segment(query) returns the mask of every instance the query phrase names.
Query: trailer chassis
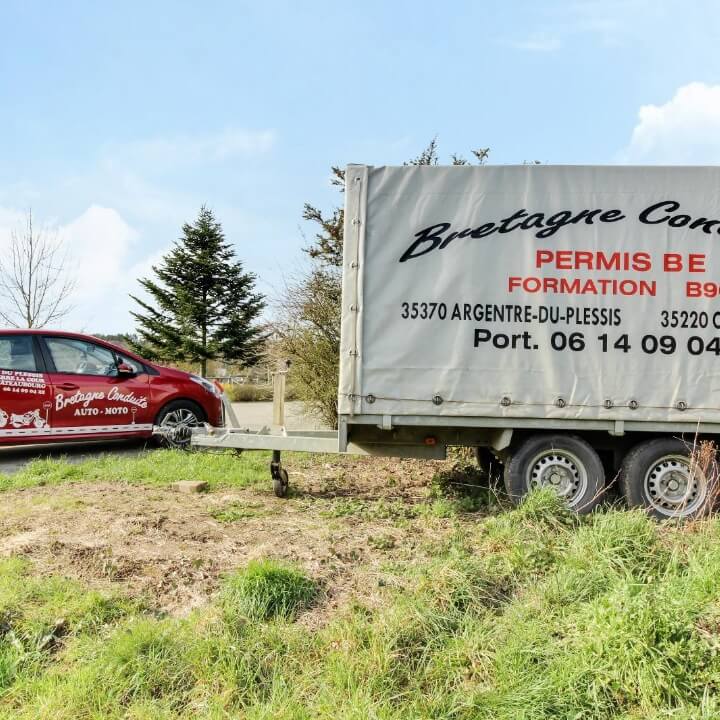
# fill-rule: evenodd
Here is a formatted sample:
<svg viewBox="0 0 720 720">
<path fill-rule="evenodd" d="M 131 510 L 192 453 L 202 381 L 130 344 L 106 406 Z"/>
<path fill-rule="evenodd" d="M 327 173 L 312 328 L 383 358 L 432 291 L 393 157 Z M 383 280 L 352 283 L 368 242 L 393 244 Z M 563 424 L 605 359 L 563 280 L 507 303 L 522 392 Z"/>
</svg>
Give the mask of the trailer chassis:
<svg viewBox="0 0 720 720">
<path fill-rule="evenodd" d="M 275 495 L 283 499 L 289 492 L 289 475 L 282 463 L 282 451 L 333 454 L 370 455 L 424 459 L 445 459 L 447 446 L 462 446 L 483 448 L 506 462 L 522 445 L 526 438 L 549 433 L 565 432 L 596 436 L 595 447 L 614 447 L 623 435 L 621 455 L 641 437 L 685 436 L 694 438 L 720 436 L 720 424 L 689 420 L 683 423 L 657 423 L 644 421 L 547 419 L 517 418 L 446 417 L 357 415 L 340 417 L 338 430 L 312 430 L 290 431 L 285 426 L 283 394 L 275 394 L 273 427 L 266 426 L 256 431 L 242 428 L 227 398 L 223 400 L 225 423 L 223 427 L 204 426 L 189 428 L 155 428 L 156 435 L 170 436 L 175 444 L 185 444 L 198 449 L 268 450 L 272 452 L 269 469 Z"/>
</svg>

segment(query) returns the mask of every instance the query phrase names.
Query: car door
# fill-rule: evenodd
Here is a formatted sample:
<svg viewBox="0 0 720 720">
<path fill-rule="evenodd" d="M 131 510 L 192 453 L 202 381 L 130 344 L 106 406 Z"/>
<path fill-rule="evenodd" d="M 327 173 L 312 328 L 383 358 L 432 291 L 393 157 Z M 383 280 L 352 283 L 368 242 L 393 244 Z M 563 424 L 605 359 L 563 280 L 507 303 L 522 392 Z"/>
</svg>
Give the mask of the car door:
<svg viewBox="0 0 720 720">
<path fill-rule="evenodd" d="M 0 443 L 38 441 L 46 440 L 50 436 L 51 388 L 48 376 L 44 371 L 42 356 L 32 334 L 0 334 Z"/>
<path fill-rule="evenodd" d="M 53 392 L 51 416 L 54 432 L 69 436 L 78 435 L 109 436 L 143 434 L 148 435 L 152 429 L 150 410 L 148 377 L 141 365 L 136 364 L 134 369 L 142 371 L 120 374 L 118 370 L 118 356 L 112 349 L 83 338 L 48 335 L 42 337 L 43 348 Z"/>
</svg>

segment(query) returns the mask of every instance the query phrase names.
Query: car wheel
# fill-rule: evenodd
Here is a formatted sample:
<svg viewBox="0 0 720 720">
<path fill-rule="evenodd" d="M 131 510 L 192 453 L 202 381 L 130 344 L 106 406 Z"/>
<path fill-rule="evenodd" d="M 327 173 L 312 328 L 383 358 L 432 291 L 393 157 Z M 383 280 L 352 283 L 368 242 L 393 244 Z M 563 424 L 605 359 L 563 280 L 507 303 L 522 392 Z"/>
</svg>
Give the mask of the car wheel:
<svg viewBox="0 0 720 720">
<path fill-rule="evenodd" d="M 623 461 L 621 471 L 621 484 L 628 506 L 643 508 L 658 519 L 699 517 L 711 509 L 714 494 L 711 482 L 702 469 L 692 459 L 692 448 L 680 438 L 660 438 L 641 443 L 630 451 Z"/>
<path fill-rule="evenodd" d="M 507 491 L 514 503 L 518 504 L 527 493 L 536 488 L 548 486 L 564 499 L 570 509 L 580 514 L 589 513 L 601 501 L 605 484 L 605 475 L 603 465 L 596 451 L 584 440 L 576 435 L 534 435 L 523 442 L 514 453 L 506 465 L 504 478 Z"/>
<path fill-rule="evenodd" d="M 155 424 L 165 429 L 186 429 L 201 426 L 205 420 L 205 416 L 200 406 L 190 400 L 177 400 L 169 403 L 159 413 Z M 190 442 L 189 433 L 178 437 L 169 434 L 160 436 L 160 444 L 172 448 L 187 448 Z"/>
</svg>

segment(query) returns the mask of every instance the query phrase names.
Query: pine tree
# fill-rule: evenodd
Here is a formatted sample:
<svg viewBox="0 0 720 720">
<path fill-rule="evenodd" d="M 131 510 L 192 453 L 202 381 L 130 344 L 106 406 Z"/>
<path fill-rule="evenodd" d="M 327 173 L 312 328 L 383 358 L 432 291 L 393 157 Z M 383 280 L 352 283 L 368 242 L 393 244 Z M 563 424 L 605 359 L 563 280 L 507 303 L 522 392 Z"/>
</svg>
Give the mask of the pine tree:
<svg viewBox="0 0 720 720">
<path fill-rule="evenodd" d="M 153 270 L 156 277 L 138 280 L 154 302 L 146 302 L 131 295 L 142 311 L 131 313 L 138 322 L 138 340 L 132 343 L 133 349 L 148 359 L 173 362 L 182 361 L 200 364 L 202 376 L 206 375 L 208 360 L 218 359 L 250 365 L 257 363 L 262 343 L 261 331 L 254 322 L 265 305 L 262 295 L 255 292 L 255 275 L 244 271 L 231 246 L 226 242 L 222 227 L 210 210 L 203 205 L 194 223 L 183 225 L 181 237 Z"/>
</svg>

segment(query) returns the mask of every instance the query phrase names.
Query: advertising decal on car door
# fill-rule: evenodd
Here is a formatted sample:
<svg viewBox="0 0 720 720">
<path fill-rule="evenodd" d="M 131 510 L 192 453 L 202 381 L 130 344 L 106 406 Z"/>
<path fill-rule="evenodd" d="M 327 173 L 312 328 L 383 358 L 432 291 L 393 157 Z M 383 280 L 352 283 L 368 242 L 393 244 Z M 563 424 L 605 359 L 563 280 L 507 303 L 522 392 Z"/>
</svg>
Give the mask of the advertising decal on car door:
<svg viewBox="0 0 720 720">
<path fill-rule="evenodd" d="M 152 430 L 151 409 L 149 405 L 149 385 L 147 376 L 140 366 L 130 369 L 134 371 L 121 376 L 118 369 L 119 359 L 111 349 L 85 340 L 47 335 L 43 337 L 53 389 L 53 400 L 51 419 L 54 435 L 60 431 L 65 435 L 141 433 Z"/>
<path fill-rule="evenodd" d="M 14 335 L 0 338 L 0 439 L 27 435 L 37 437 L 51 434 L 50 417 L 52 408 L 51 395 L 51 387 L 45 374 L 40 371 L 40 364 L 32 336 L 28 335 Z"/>
</svg>

